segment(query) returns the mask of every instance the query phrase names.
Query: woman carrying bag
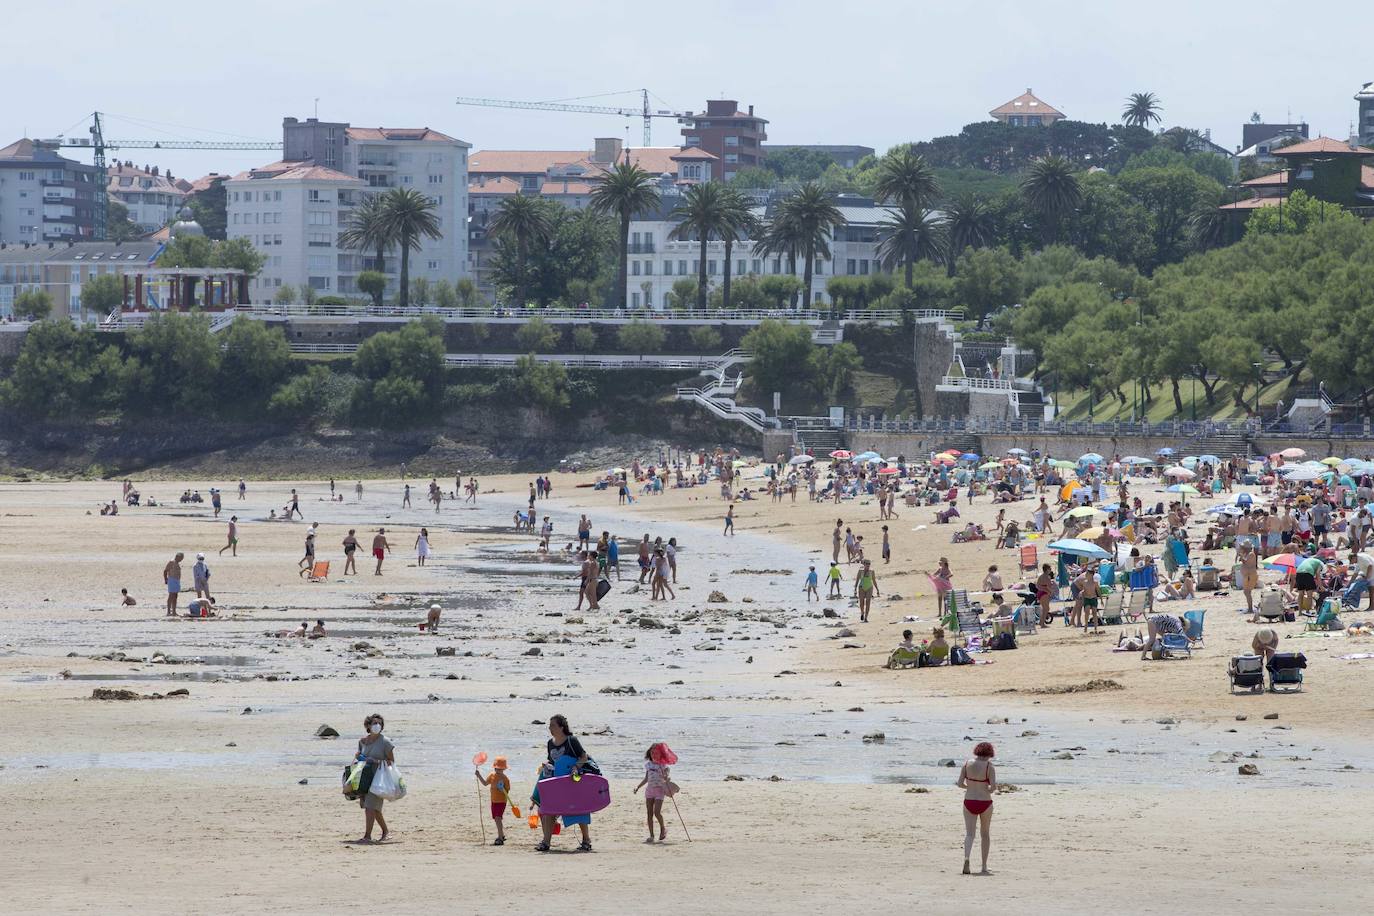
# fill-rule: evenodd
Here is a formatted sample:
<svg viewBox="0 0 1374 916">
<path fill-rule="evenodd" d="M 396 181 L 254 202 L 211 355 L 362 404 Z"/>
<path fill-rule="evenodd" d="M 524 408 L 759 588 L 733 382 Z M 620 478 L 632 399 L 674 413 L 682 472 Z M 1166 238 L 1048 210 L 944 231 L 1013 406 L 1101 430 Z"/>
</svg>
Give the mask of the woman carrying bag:
<svg viewBox="0 0 1374 916">
<path fill-rule="evenodd" d="M 372 782 L 376 783 L 382 768 L 394 765 L 394 745 L 383 735 L 384 721 L 380 714 L 372 714 L 364 719 L 365 735 L 358 741 L 357 760 L 364 763 L 371 762 L 376 766 Z M 384 842 L 390 833 L 382 813 L 384 799 L 373 793 L 370 787 L 360 800 L 360 805 L 365 813 L 365 831 L 359 843 L 371 843 L 374 823 L 379 826 L 382 832 L 378 842 Z"/>
</svg>

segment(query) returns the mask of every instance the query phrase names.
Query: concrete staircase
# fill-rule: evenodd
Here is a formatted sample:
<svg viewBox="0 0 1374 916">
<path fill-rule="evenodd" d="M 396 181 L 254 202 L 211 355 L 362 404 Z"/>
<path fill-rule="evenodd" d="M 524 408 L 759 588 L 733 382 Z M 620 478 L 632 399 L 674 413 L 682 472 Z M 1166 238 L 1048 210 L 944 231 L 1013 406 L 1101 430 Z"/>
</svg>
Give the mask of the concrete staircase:
<svg viewBox="0 0 1374 916">
<path fill-rule="evenodd" d="M 844 431 L 830 425 L 829 420 L 818 418 L 797 418 L 794 430 L 794 440 L 798 450 L 819 457 L 828 456 L 831 452 L 845 447 L 846 439 Z"/>
<path fill-rule="evenodd" d="M 1176 455 L 1181 456 L 1210 454 L 1221 458 L 1240 457 L 1249 457 L 1251 453 L 1249 437 L 1239 432 L 1225 433 L 1218 432 L 1211 435 L 1198 436 L 1188 440 L 1177 448 Z"/>
</svg>

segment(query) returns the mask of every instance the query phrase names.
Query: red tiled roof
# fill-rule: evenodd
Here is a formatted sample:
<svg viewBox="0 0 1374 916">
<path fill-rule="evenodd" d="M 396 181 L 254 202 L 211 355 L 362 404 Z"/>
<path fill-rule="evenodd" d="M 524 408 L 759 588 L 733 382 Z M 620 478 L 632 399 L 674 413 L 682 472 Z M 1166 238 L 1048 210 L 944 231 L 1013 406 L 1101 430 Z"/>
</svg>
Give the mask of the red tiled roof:
<svg viewBox="0 0 1374 916">
<path fill-rule="evenodd" d="M 544 174 L 553 166 L 566 164 L 587 158 L 591 152 L 586 150 L 570 151 L 523 150 L 487 150 L 474 153 L 469 157 L 469 174 Z"/>
<path fill-rule="evenodd" d="M 226 180 L 229 176 L 212 172 L 189 183 L 188 193 L 196 194 L 208 190 L 217 183 Z"/>
<path fill-rule="evenodd" d="M 697 147 L 686 147 L 670 157 L 670 159 L 675 161 L 688 160 L 715 160 L 719 157 Z"/>
<path fill-rule="evenodd" d="M 1287 183 L 1288 170 L 1284 169 L 1239 183 L 1246 187 L 1263 187 L 1282 186 Z"/>
<path fill-rule="evenodd" d="M 549 179 L 542 184 L 540 194 L 545 195 L 578 195 L 591 193 L 594 185 L 586 181 L 567 179 Z"/>
<path fill-rule="evenodd" d="M 350 127 L 345 130 L 348 139 L 357 141 L 405 140 L 439 142 L 454 142 L 454 138 L 428 128 L 387 128 L 383 127 L 373 128 Z"/>
<path fill-rule="evenodd" d="M 1223 205 L 1217 208 L 1223 210 L 1250 210 L 1278 206 L 1283 199 L 1282 197 L 1263 197 L 1245 199 Z"/>
<path fill-rule="evenodd" d="M 521 189 L 520 183 L 510 177 L 496 177 L 470 183 L 468 189 L 469 195 L 510 195 L 519 194 Z"/>
<path fill-rule="evenodd" d="M 1374 150 L 1327 137 L 1319 137 L 1315 139 L 1295 144 L 1278 149 L 1271 149 L 1271 155 L 1281 157 L 1318 154 L 1335 155 L 1354 155 L 1365 156 L 1374 155 Z"/>
<path fill-rule="evenodd" d="M 0 149 L 0 159 L 32 159 L 37 145 L 29 138 L 22 138 Z"/>
<path fill-rule="evenodd" d="M 314 164 L 308 160 L 303 162 L 283 161 L 239 173 L 232 178 L 236 181 L 249 179 L 256 180 L 303 180 L 348 182 L 361 184 L 363 180 L 338 171 Z"/>
<path fill-rule="evenodd" d="M 1052 115 L 1064 117 L 1063 113 L 1039 99 L 1028 89 L 1025 93 L 1002 105 L 990 111 L 990 115 L 995 117 L 999 115 Z"/>
</svg>

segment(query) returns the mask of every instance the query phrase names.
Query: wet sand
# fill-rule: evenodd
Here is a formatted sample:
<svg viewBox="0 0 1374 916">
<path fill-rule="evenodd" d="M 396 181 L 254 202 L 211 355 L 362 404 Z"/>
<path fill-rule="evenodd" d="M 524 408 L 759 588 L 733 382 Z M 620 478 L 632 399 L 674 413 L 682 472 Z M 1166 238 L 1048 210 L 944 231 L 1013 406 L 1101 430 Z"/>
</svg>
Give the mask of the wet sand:
<svg viewBox="0 0 1374 916">
<path fill-rule="evenodd" d="M 1332 879 L 1355 868 L 1374 752 L 1369 725 L 1374 664 L 1334 658 L 1370 647 L 1282 628 L 1309 655 L 1308 689 L 1298 696 L 1227 696 L 1224 663 L 1250 636 L 1228 599 L 1206 599 L 1208 647 L 1186 662 L 1158 663 L 1108 652 L 1116 633 L 1088 638 L 1056 626 L 975 668 L 888 672 L 878 667 L 904 626 L 927 631 L 934 604 L 920 570 L 949 555 L 960 585 L 979 578 L 990 561 L 1014 567 L 1012 552 L 947 542 L 952 528 L 929 526 L 933 509 L 898 509 L 892 563 L 868 625 L 846 601 L 803 602 L 806 562 L 828 555 L 833 505 L 745 503 L 736 508 L 738 537 L 722 539 L 716 488 L 673 492 L 618 509 L 614 492 L 574 489 L 574 475 L 554 475 L 555 496 L 538 507 L 555 518 L 555 548 L 573 538 L 580 511 L 621 538 L 624 575 L 597 612 L 575 611 L 575 565 L 535 555 L 535 539 L 510 529 L 529 478 L 485 478 L 477 509 L 449 502 L 436 517 L 413 480 L 415 509 L 401 510 L 399 481 L 365 481 L 364 499 L 326 504 L 320 482 L 298 482 L 307 521 L 320 521 L 319 556 L 334 563 L 329 583 L 309 584 L 295 574 L 307 524 L 261 521 L 294 484 L 251 481 L 245 503 L 230 492 L 218 522 L 207 505 L 128 509 L 112 519 L 84 513 L 118 494 L 118 484 L 0 484 L 0 701 L 16 727 L 0 756 L 0 781 L 16 792 L 14 835 L 44 838 L 12 848 L 9 903 L 21 912 L 332 912 L 379 890 L 395 912 L 512 911 L 542 905 L 550 879 L 596 912 L 633 913 L 667 903 L 684 912 L 784 912 L 814 905 L 816 894 L 875 912 L 960 912 L 991 901 L 1042 911 L 1196 912 L 1237 907 L 1342 912 L 1358 907 L 1356 883 Z M 509 846 L 481 848 L 472 753 L 511 756 L 515 799 L 525 800 L 553 712 L 564 712 L 612 781 L 616 802 L 594 820 L 595 854 L 533 855 L 534 832 L 508 819 Z M 386 808 L 395 839 L 382 847 L 355 847 L 362 815 L 337 789 L 365 713 L 383 711 L 412 794 Z M 999 778 L 1018 787 L 996 802 L 991 879 L 961 878 L 963 828 L 951 761 L 983 738 L 997 743 Z M 633 794 L 646 746 L 666 739 L 683 758 L 674 770 L 691 844 L 669 810 L 669 844 L 643 846 L 643 806 Z M 226 618 L 207 621 L 162 618 L 161 567 L 175 550 L 206 553 Z M 634 543 L 645 531 L 680 540 L 678 599 L 664 604 L 633 590 Z M 342 578 L 341 539 L 351 525 L 366 549 L 377 526 L 386 525 L 394 551 L 380 579 L 361 555 L 359 575 Z M 161 693 L 185 687 L 188 697 L 126 702 L 89 700 L 97 686 Z M 846 503 L 837 512 L 877 546 L 876 507 Z M 309 642 L 266 635 L 321 616 L 334 636 Z M 240 557 L 216 557 L 230 513 L 240 514 Z M 1033 692 L 1109 677 L 1123 690 L 1061 694 Z M 420 569 L 410 548 L 420 525 L 428 526 L 435 555 Z M 416 629 L 435 599 L 446 607 L 439 636 Z M 230 481 L 144 485 L 161 498 Z M 121 584 L 140 600 L 136 608 L 116 607 Z M 318 725 L 331 724 L 343 738 L 314 738 Z M 1240 763 L 1258 765 L 1260 776 L 1237 776 Z"/>
</svg>

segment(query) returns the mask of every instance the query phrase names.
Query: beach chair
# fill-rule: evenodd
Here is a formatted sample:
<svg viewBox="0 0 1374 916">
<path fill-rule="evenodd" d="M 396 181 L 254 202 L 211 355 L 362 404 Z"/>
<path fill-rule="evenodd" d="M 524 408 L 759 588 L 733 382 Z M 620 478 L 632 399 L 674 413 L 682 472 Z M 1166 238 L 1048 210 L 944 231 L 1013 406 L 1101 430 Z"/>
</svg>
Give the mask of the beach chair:
<svg viewBox="0 0 1374 916">
<path fill-rule="evenodd" d="M 1192 647 L 1187 637 L 1182 634 L 1161 634 L 1159 645 L 1162 659 L 1179 658 L 1191 658 Z"/>
<path fill-rule="evenodd" d="M 316 561 L 308 574 L 308 580 L 312 582 L 322 582 L 327 581 L 330 568 L 330 561 Z"/>
<path fill-rule="evenodd" d="M 1035 635 L 1040 607 L 1036 604 L 1023 604 L 1014 609 L 1013 616 L 1014 626 L 1017 635 Z"/>
<path fill-rule="evenodd" d="M 1303 688 L 1303 670 L 1306 666 L 1305 654 L 1300 653 L 1280 653 L 1272 656 L 1268 662 L 1269 688 L 1270 692 L 1300 692 Z"/>
<path fill-rule="evenodd" d="M 1194 645 L 1202 645 L 1205 614 L 1206 610 L 1194 610 L 1183 613 L 1187 628 L 1186 635 Z"/>
<path fill-rule="evenodd" d="M 1144 616 L 1148 604 L 1143 599 L 1137 607 L 1136 593 L 1132 591 L 1123 591 L 1122 617 L 1124 622 L 1139 622 Z M 1153 593 L 1145 593 L 1148 595 Z"/>
<path fill-rule="evenodd" d="M 1232 695 L 1238 687 L 1253 691 L 1264 691 L 1264 673 L 1263 660 L 1259 655 L 1246 655 L 1233 657 L 1228 666 L 1228 672 Z"/>
<path fill-rule="evenodd" d="M 1035 545 L 1025 545 L 1020 548 L 1019 558 L 1020 568 L 1022 571 L 1031 570 L 1037 570 L 1039 565 L 1037 549 Z"/>
<path fill-rule="evenodd" d="M 984 626 L 976 609 L 971 605 L 967 590 L 961 589 L 951 590 L 948 601 L 949 613 L 948 628 L 962 635 L 973 634 L 981 637 L 984 632 Z"/>
<path fill-rule="evenodd" d="M 1214 566 L 1206 565 L 1199 568 L 1196 585 L 1196 589 L 1200 591 L 1212 591 L 1220 589 L 1220 569 Z"/>
<path fill-rule="evenodd" d="M 890 654 L 886 665 L 887 669 L 900 669 L 917 667 L 920 653 L 920 649 L 899 647 Z"/>
<path fill-rule="evenodd" d="M 1102 604 L 1099 612 L 1102 625 L 1115 626 L 1121 625 L 1123 618 L 1123 610 L 1125 605 L 1127 592 L 1122 591 L 1113 591 L 1105 596 L 1102 600 Z"/>
<path fill-rule="evenodd" d="M 1256 609 L 1256 615 L 1262 619 L 1271 620 L 1283 620 L 1285 613 L 1281 592 L 1274 590 L 1264 592 Z"/>
</svg>

